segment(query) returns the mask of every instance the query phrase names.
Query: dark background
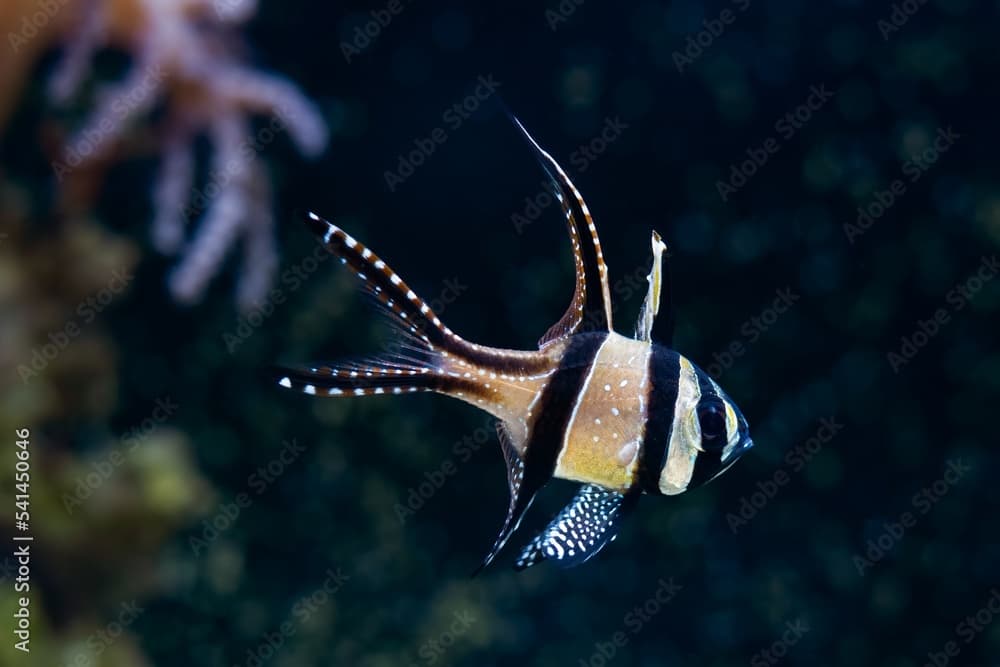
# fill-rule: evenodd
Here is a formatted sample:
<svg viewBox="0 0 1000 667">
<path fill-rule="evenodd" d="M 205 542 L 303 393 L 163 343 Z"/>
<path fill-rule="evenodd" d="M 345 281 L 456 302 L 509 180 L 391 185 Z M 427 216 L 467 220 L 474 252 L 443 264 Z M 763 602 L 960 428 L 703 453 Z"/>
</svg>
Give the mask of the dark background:
<svg viewBox="0 0 1000 667">
<path fill-rule="evenodd" d="M 884 40 L 878 23 L 891 15 L 893 3 L 712 2 L 616 3 L 585 0 L 551 30 L 545 4 L 411 3 L 347 64 L 340 48 L 379 3 L 264 2 L 245 31 L 253 62 L 286 75 L 318 102 L 333 133 L 326 153 L 310 163 L 281 138 L 263 150 L 273 177 L 283 271 L 301 263 L 314 246 L 293 212 L 315 209 L 373 247 L 429 302 L 460 292 L 441 315 L 451 328 L 477 343 L 528 349 L 562 313 L 573 285 L 562 217 L 552 205 L 520 232 L 512 220 L 541 189 L 542 171 L 503 113 L 505 103 L 570 173 L 595 215 L 611 271 L 618 331 L 630 334 L 644 289 L 652 228 L 671 246 L 679 351 L 716 374 L 750 421 L 756 447 L 718 481 L 675 498 L 645 498 L 615 543 L 582 568 L 510 571 L 514 554 L 573 492 L 569 484 L 553 482 L 497 564 L 476 580 L 468 578 L 499 529 L 507 501 L 502 459 L 489 419 L 463 404 L 429 396 L 336 402 L 282 393 L 260 373 L 271 363 L 328 359 L 378 350 L 386 335 L 345 270 L 327 262 L 261 321 L 231 355 L 224 340 L 243 321 L 232 300 L 232 270 L 216 281 L 202 305 L 178 307 L 163 289 L 169 263 L 150 248 L 148 226 L 155 155 L 113 165 L 88 218 L 96 254 L 127 240 L 136 251 L 135 280 L 87 333 L 105 339 L 95 357 L 103 375 L 84 372 L 61 388 L 59 407 L 34 423 L 37 475 L 83 469 L 150 415 L 157 398 L 170 396 L 180 408 L 129 456 L 149 459 L 127 465 L 128 494 L 88 500 L 88 511 L 67 517 L 57 483 L 34 522 L 73 536 L 36 562 L 45 643 L 60 647 L 51 664 L 66 664 L 81 640 L 116 616 L 123 600 L 138 599 L 145 611 L 129 626 L 130 658 L 106 653 L 91 664 L 243 665 L 288 618 L 295 634 L 261 665 L 874 665 L 918 667 L 955 644 L 948 665 L 1000 665 L 1000 615 L 974 633 L 958 625 L 1000 590 L 997 519 L 998 284 L 988 279 L 956 312 L 954 295 L 1000 242 L 997 2 L 930 1 Z M 68 271 L 49 236 L 77 233 L 49 210 L 56 186 L 41 149 L 41 124 L 53 122 L 38 91 L 52 56 L 48 56 L 3 135 L 4 177 L 17 185 L 31 222 L 23 236 L 37 259 L 14 290 L 48 289 L 36 276 Z M 438 126 L 449 136 L 404 183 L 390 190 L 384 175 Z M 770 136 L 780 148 L 724 202 L 716 185 Z M 673 55 L 727 7 L 736 19 L 679 73 Z M 843 228 L 898 178 L 906 190 L 862 235 L 849 239 Z M 941 307 L 950 319 L 895 373 L 888 358 Z M 472 93 L 481 75 L 501 85 L 457 130 L 441 116 Z M 815 85 L 836 93 L 788 139 L 774 125 L 806 101 Z M 259 496 L 253 474 L 293 439 L 305 449 Z M 583 171 L 572 157 L 610 118 L 628 125 Z M 930 147 L 942 127 L 960 136 L 914 183 L 903 165 Z M 191 542 L 243 492 L 252 500 L 226 530 L 196 553 Z M 350 579 L 302 623 L 295 604 L 320 589 L 331 568 Z M 448 461 L 457 469 L 403 522 L 398 507 Z M 11 373 L 3 425 L 22 425 L 24 405 L 37 398 Z M 669 603 L 639 622 L 634 610 L 655 595 L 663 580 L 683 587 Z M 843 426 L 806 461 L 787 456 L 819 434 L 822 418 Z M 177 499 L 178 512 L 146 512 L 140 497 Z M 774 321 L 766 309 L 787 288 L 798 300 Z M 128 54 L 108 53 L 97 61 L 113 77 Z M 969 469 L 957 481 L 939 482 L 957 460 Z M 451 638 L 456 613 L 474 620 Z M 734 524 L 745 501 L 759 507 Z M 610 650 L 616 631 L 628 645 Z M 743 353 L 723 359 L 734 341 Z"/>
</svg>

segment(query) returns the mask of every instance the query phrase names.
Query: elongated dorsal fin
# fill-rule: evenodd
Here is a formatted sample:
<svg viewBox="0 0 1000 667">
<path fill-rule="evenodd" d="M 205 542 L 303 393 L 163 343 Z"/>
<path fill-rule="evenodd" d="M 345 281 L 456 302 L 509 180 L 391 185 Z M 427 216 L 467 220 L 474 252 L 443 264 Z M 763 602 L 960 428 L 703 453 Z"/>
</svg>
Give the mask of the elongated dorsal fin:
<svg viewBox="0 0 1000 667">
<path fill-rule="evenodd" d="M 561 320 L 554 325 L 540 341 L 540 346 L 576 333 L 587 331 L 610 331 L 612 327 L 612 310 L 607 268 L 596 228 L 589 210 L 580 193 L 560 166 L 532 137 L 517 118 L 511 115 L 511 119 L 529 142 L 550 179 L 554 195 L 559 200 L 566 218 L 573 249 L 576 273 L 576 287 L 571 303 Z"/>
<path fill-rule="evenodd" d="M 623 494 L 595 485 L 584 485 L 572 500 L 533 541 L 524 548 L 515 565 L 515 569 L 524 570 L 544 560 L 554 560 L 564 567 L 570 567 L 584 563 L 595 555 L 616 537 L 619 520 L 636 506 L 640 492 L 636 490 Z"/>
<path fill-rule="evenodd" d="M 660 309 L 660 305 L 664 284 L 663 255 L 667 248 L 658 233 L 654 229 L 651 240 L 653 259 L 650 273 L 647 277 L 648 283 L 648 291 L 641 309 L 636 328 L 636 340 L 651 342 L 653 326 Z M 669 318 L 671 309 L 668 279 L 667 284 L 668 299 L 667 308 Z"/>
</svg>

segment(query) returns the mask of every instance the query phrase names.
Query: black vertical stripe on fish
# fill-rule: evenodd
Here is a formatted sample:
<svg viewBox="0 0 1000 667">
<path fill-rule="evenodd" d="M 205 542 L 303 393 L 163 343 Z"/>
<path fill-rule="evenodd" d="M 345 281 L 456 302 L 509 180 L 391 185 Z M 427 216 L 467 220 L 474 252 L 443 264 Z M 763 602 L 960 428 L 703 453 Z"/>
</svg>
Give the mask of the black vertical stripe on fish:
<svg viewBox="0 0 1000 667">
<path fill-rule="evenodd" d="M 549 482 L 555 470 L 557 458 L 575 407 L 597 355 L 608 335 L 603 332 L 575 336 L 571 338 L 559 364 L 559 369 L 544 388 L 535 409 L 536 417 L 525 445 L 519 487 L 510 489 L 517 495 L 511 501 L 503 527 L 478 572 L 490 564 L 519 525 L 539 490 Z"/>
<path fill-rule="evenodd" d="M 718 397 L 718 393 L 714 384 L 710 377 L 702 371 L 696 369 L 695 373 L 698 383 L 701 397 Z"/>
<path fill-rule="evenodd" d="M 576 284 L 574 297 L 564 316 L 541 340 L 542 344 L 576 333 L 591 331 L 612 331 L 610 290 L 608 286 L 607 267 L 604 261 L 599 237 L 588 208 L 581 195 L 568 176 L 551 155 L 541 148 L 516 117 L 510 115 L 512 120 L 530 144 L 552 183 L 553 188 L 566 216 L 576 264 Z"/>
<path fill-rule="evenodd" d="M 547 482 L 555 468 L 557 458 L 574 410 L 599 351 L 608 336 L 605 332 L 577 335 L 570 340 L 559 365 L 559 369 L 546 386 L 536 408 L 537 416 L 525 447 L 525 456 L 527 469 L 526 476 L 544 476 Z"/>
<path fill-rule="evenodd" d="M 646 428 L 640 457 L 639 476 L 639 483 L 646 492 L 652 494 L 660 494 L 659 479 L 666 457 L 672 430 L 678 392 L 680 369 L 680 360 L 677 354 L 665 347 L 653 344 L 649 360 L 649 378 L 648 401 Z"/>
<path fill-rule="evenodd" d="M 696 459 L 689 484 L 690 487 L 698 486 L 710 480 L 719 471 L 722 455 L 722 449 L 715 451 L 700 451 Z M 707 374 L 699 370 L 695 370 L 701 395 L 701 402 L 707 399 L 718 398 L 718 394 L 713 383 Z"/>
</svg>

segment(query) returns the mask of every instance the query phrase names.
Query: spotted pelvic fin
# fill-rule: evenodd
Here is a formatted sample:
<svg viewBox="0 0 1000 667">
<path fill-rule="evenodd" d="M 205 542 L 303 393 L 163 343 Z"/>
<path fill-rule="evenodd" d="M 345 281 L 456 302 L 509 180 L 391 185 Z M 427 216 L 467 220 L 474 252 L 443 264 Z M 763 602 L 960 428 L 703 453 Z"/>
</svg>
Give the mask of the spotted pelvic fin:
<svg viewBox="0 0 1000 667">
<path fill-rule="evenodd" d="M 555 159 L 538 144 L 515 116 L 511 115 L 512 120 L 532 147 L 536 155 L 550 179 L 554 196 L 560 203 L 564 212 L 572 245 L 576 272 L 576 285 L 572 300 L 565 314 L 546 334 L 539 342 L 540 347 L 573 334 L 591 331 L 612 331 L 612 309 L 607 268 L 598 234 L 590 212 L 581 194 Z"/>
<path fill-rule="evenodd" d="M 640 491 L 631 491 L 624 494 L 609 490 L 597 485 L 584 485 L 574 498 L 552 521 L 543 532 L 524 548 L 515 564 L 515 570 L 524 570 L 546 560 L 556 561 L 563 567 L 572 567 L 586 562 L 616 538 L 619 521 L 634 508 L 640 495 Z"/>
</svg>

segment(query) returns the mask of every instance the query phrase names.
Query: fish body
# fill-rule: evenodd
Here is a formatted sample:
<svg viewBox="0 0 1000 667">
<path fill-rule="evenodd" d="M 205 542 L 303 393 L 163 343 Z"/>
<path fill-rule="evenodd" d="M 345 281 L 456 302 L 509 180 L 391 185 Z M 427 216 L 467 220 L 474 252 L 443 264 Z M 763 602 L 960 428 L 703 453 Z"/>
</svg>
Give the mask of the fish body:
<svg viewBox="0 0 1000 667">
<path fill-rule="evenodd" d="M 538 350 L 508 350 L 473 344 L 451 331 L 382 259 L 339 227 L 311 213 L 305 220 L 327 249 L 358 275 L 364 287 L 391 316 L 403 340 L 403 352 L 391 357 L 285 369 L 277 373 L 279 385 L 311 395 L 336 397 L 433 392 L 460 399 L 495 416 L 507 468 L 510 502 L 503 528 L 480 569 L 489 565 L 513 534 L 541 488 L 554 477 L 582 483 L 577 496 L 521 553 L 515 567 L 522 570 L 546 559 L 570 566 L 586 561 L 614 539 L 620 519 L 634 508 L 640 494 L 676 495 L 719 476 L 752 446 L 746 421 L 733 402 L 709 375 L 669 346 L 652 342 L 652 330 L 664 289 L 663 253 L 666 247 L 654 231 L 652 237 L 653 258 L 649 287 L 633 339 L 613 331 L 608 272 L 595 225 L 582 196 L 555 160 L 515 121 L 551 179 L 553 191 L 567 220 L 576 270 L 576 289 L 566 313 L 540 341 Z"/>
</svg>

